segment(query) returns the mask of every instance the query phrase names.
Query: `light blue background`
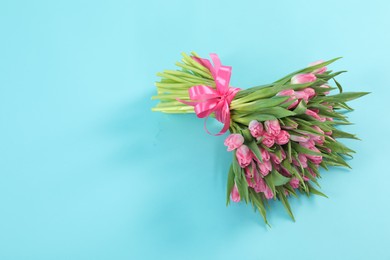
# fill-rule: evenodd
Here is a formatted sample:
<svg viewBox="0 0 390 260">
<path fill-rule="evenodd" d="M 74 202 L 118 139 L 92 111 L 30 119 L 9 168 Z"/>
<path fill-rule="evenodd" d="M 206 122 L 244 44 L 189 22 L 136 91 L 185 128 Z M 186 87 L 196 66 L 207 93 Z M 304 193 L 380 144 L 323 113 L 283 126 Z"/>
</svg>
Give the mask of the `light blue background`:
<svg viewBox="0 0 390 260">
<path fill-rule="evenodd" d="M 389 259 L 390 224 L 389 113 L 390 3 L 386 1 L 248 1 L 159 1 L 2 1 L 0 8 L 0 259 L 329 259 Z M 232 85 L 244 88 L 270 82 L 317 59 L 344 58 L 330 67 L 335 70 L 348 69 L 348 73 L 339 77 L 346 91 L 372 91 L 370 95 L 350 104 L 357 109 L 349 118 L 357 124 L 344 129 L 358 134 L 364 140 L 345 142 L 358 152 L 350 163 L 354 170 L 332 169 L 323 175 L 322 186 L 329 199 L 318 197 L 291 200 L 297 222 L 293 224 L 279 203 L 273 203 L 268 217 L 273 228 L 266 228 L 259 215 L 243 204 L 225 207 L 226 176 L 231 157 L 223 145 L 223 137 L 208 136 L 203 129 L 203 122 L 192 115 L 182 116 L 152 113 L 155 73 L 172 67 L 180 57 L 180 52 L 193 50 L 204 56 L 211 52 L 218 52 L 224 64 L 233 66 Z"/>
</svg>

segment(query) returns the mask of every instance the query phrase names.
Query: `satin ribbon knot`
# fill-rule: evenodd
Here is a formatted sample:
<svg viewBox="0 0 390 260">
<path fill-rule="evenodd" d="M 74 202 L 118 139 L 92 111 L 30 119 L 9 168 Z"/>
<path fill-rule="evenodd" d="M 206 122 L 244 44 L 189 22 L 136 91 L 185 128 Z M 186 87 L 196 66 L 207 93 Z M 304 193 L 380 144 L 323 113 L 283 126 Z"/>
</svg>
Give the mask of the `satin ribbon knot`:
<svg viewBox="0 0 390 260">
<path fill-rule="evenodd" d="M 210 54 L 211 59 L 214 63 L 214 67 L 209 60 L 196 57 L 191 57 L 196 61 L 208 69 L 211 73 L 214 79 L 216 87 L 215 89 L 210 86 L 202 85 L 198 85 L 194 86 L 189 89 L 189 97 L 192 102 L 189 102 L 178 99 L 176 100 L 188 105 L 194 106 L 194 110 L 198 118 L 205 118 L 204 126 L 207 133 L 211 134 L 208 130 L 206 124 L 207 118 L 214 112 L 217 120 L 223 123 L 223 127 L 217 135 L 222 135 L 230 128 L 230 104 L 234 98 L 234 97 L 240 89 L 238 88 L 229 87 L 232 68 L 228 66 L 221 65 L 220 59 L 217 54 Z"/>
</svg>

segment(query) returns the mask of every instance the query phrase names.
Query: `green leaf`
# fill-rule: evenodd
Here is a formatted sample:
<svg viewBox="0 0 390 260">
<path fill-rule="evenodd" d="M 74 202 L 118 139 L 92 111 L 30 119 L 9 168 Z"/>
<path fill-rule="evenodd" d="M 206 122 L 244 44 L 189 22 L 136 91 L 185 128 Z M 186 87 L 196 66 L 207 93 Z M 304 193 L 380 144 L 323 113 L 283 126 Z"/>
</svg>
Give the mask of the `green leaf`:
<svg viewBox="0 0 390 260">
<path fill-rule="evenodd" d="M 272 173 L 268 174 L 268 175 L 264 177 L 264 179 L 266 183 L 270 188 L 272 190 L 273 194 L 277 194 L 276 193 L 275 185 L 273 181 Z"/>
<path fill-rule="evenodd" d="M 266 215 L 266 211 L 263 200 L 262 199 L 252 188 L 250 191 L 250 198 L 252 202 L 257 208 L 265 223 L 269 226 Z"/>
<path fill-rule="evenodd" d="M 298 115 L 303 114 L 305 114 L 306 110 L 307 109 L 305 104 L 303 100 L 301 100 L 297 106 L 293 111 L 294 113 Z"/>
<path fill-rule="evenodd" d="M 319 191 L 312 186 L 313 185 L 308 184 L 308 188 L 310 193 L 320 196 L 327 198 L 328 198 L 325 194 Z"/>
<path fill-rule="evenodd" d="M 274 168 L 271 173 L 272 179 L 272 181 L 275 186 L 280 186 L 285 184 L 289 182 L 291 178 L 288 178 L 282 175 L 277 171 Z"/>
<path fill-rule="evenodd" d="M 332 130 L 332 137 L 335 138 L 346 138 L 360 140 L 360 139 L 353 134 L 348 133 L 337 129 L 333 129 L 335 130 Z"/>
<path fill-rule="evenodd" d="M 356 99 L 365 95 L 369 94 L 371 92 L 344 92 L 339 94 L 318 98 L 321 100 L 327 102 L 347 102 Z"/>
<path fill-rule="evenodd" d="M 246 143 L 249 148 L 260 162 L 262 162 L 262 157 L 261 152 L 256 142 L 257 141 L 252 140 L 252 141 Z"/>
<path fill-rule="evenodd" d="M 319 152 L 316 152 L 314 151 L 304 147 L 294 142 L 292 142 L 292 146 L 294 150 L 295 149 L 298 152 L 303 154 L 312 155 L 316 155 L 323 156 L 323 154 Z"/>
<path fill-rule="evenodd" d="M 231 165 L 228 173 L 227 186 L 226 202 L 226 206 L 228 206 L 230 202 L 230 195 L 234 185 L 234 177 L 235 177 L 233 169 L 233 165 Z"/>
<path fill-rule="evenodd" d="M 338 81 L 337 82 L 335 78 L 333 78 L 334 81 L 338 88 L 341 94 L 343 91 L 342 86 L 340 85 Z"/>
<path fill-rule="evenodd" d="M 274 97 L 265 99 L 261 99 L 254 101 L 241 104 L 237 105 L 232 104 L 230 107 L 232 111 L 247 112 L 252 112 L 261 109 L 278 106 L 280 104 L 286 101 L 289 97 L 283 96 L 280 97 L 276 96 Z"/>
<path fill-rule="evenodd" d="M 292 211 L 288 201 L 287 198 L 284 193 L 284 189 L 282 187 L 278 187 L 278 197 L 281 201 L 284 207 L 291 218 L 295 223 L 295 219 Z"/>
</svg>

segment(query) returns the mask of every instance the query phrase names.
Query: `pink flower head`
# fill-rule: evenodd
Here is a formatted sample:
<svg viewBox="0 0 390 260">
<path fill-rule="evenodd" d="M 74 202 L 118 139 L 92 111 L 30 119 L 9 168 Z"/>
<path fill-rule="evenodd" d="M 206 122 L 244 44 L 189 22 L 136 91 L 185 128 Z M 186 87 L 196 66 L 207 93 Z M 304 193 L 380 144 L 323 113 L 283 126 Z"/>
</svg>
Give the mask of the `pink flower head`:
<svg viewBox="0 0 390 260">
<path fill-rule="evenodd" d="M 294 189 L 299 188 L 299 184 L 300 182 L 298 178 L 294 177 L 292 178 L 291 179 L 289 183 L 290 183 L 290 184 Z"/>
<path fill-rule="evenodd" d="M 309 140 L 309 136 L 304 136 L 290 135 L 290 139 L 293 141 L 298 142 L 307 142 Z"/>
<path fill-rule="evenodd" d="M 320 122 L 325 122 L 326 120 L 326 118 L 320 117 L 315 111 L 308 109 L 307 109 L 305 113 L 307 115 L 311 116 L 317 120 L 322 121 Z"/>
<path fill-rule="evenodd" d="M 299 154 L 298 157 L 299 162 L 295 161 L 295 160 L 293 161 L 294 165 L 299 166 L 300 168 L 301 164 L 303 168 L 307 168 L 307 159 L 305 155 L 303 154 Z"/>
<path fill-rule="evenodd" d="M 324 131 L 319 127 L 315 125 L 316 126 L 312 126 L 313 129 L 322 134 L 324 134 Z"/>
<path fill-rule="evenodd" d="M 267 133 L 266 132 L 263 136 L 262 144 L 263 144 L 269 148 L 270 148 L 274 145 L 275 141 L 275 137 L 274 136 Z"/>
<path fill-rule="evenodd" d="M 298 105 L 299 101 L 296 97 L 295 95 L 295 91 L 291 89 L 286 89 L 288 90 L 283 90 L 278 93 L 277 92 L 277 96 L 286 96 L 290 97 L 285 101 L 288 102 L 294 100 L 294 102 L 293 103 L 289 105 L 288 109 L 294 108 Z"/>
<path fill-rule="evenodd" d="M 249 124 L 249 126 L 248 127 L 251 134 L 254 138 L 256 138 L 260 137 L 263 133 L 264 129 L 263 130 L 263 125 L 259 122 L 255 120 L 252 120 Z"/>
<path fill-rule="evenodd" d="M 236 157 L 239 164 L 241 168 L 244 168 L 248 166 L 251 162 L 253 157 L 252 158 L 252 153 L 250 149 L 245 145 L 241 145 L 237 150 L 236 153 Z"/>
<path fill-rule="evenodd" d="M 325 140 L 324 136 L 317 135 L 313 134 L 309 134 L 310 138 L 310 140 L 316 143 L 317 144 L 321 145 L 323 144 Z"/>
<path fill-rule="evenodd" d="M 236 184 L 235 183 L 231 192 L 231 197 L 232 201 L 237 202 L 241 201 L 240 200 L 240 195 Z"/>
<path fill-rule="evenodd" d="M 315 96 L 316 93 L 314 89 L 312 88 L 305 88 L 303 91 L 307 94 L 309 99 Z"/>
<path fill-rule="evenodd" d="M 324 85 L 319 86 L 322 88 L 330 88 L 330 86 L 324 84 Z M 322 93 L 325 95 L 327 95 L 331 92 L 327 91 Z"/>
<path fill-rule="evenodd" d="M 272 169 L 272 165 L 270 161 L 263 161 L 263 163 L 258 163 L 259 169 L 261 174 L 264 176 L 268 175 L 268 174 Z"/>
<path fill-rule="evenodd" d="M 277 96 L 293 96 L 295 95 L 295 91 L 292 89 L 285 89 L 287 90 L 283 90 L 278 93 L 277 92 Z"/>
<path fill-rule="evenodd" d="M 267 186 L 266 187 L 266 188 L 264 192 L 265 197 L 268 199 L 272 199 L 274 196 L 274 195 L 271 189 Z"/>
<path fill-rule="evenodd" d="M 268 120 L 264 123 L 267 133 L 273 136 L 277 136 L 280 132 L 281 130 L 280 126 L 279 121 L 275 119 L 276 120 Z"/>
<path fill-rule="evenodd" d="M 273 162 L 278 165 L 282 162 L 282 158 L 279 158 L 276 154 L 272 153 L 270 155 Z"/>
<path fill-rule="evenodd" d="M 300 100 L 303 100 L 301 99 L 305 100 L 306 103 L 308 103 L 309 97 L 309 95 L 303 90 L 299 91 L 296 91 L 295 94 L 296 98 Z"/>
<path fill-rule="evenodd" d="M 323 74 L 325 71 L 326 73 L 327 67 L 323 66 L 325 67 L 322 67 L 313 71 L 314 74 Z M 310 67 L 313 66 L 320 64 L 324 62 L 323 60 L 320 60 L 313 62 L 309 64 Z"/>
<path fill-rule="evenodd" d="M 298 74 L 292 77 L 291 80 L 291 84 L 302 84 L 316 81 L 316 79 L 317 79 L 315 75 L 311 73 L 307 73 L 305 74 Z"/>
<path fill-rule="evenodd" d="M 298 123 L 294 122 L 296 121 L 290 120 L 287 122 L 287 125 L 281 126 L 281 128 L 290 130 L 295 129 L 297 129 L 298 125 Z"/>
<path fill-rule="evenodd" d="M 231 134 L 225 139 L 224 144 L 224 145 L 228 147 L 227 150 L 227 151 L 231 151 L 238 148 L 244 143 L 244 139 L 242 135 L 240 134 Z"/>
<path fill-rule="evenodd" d="M 264 161 L 268 161 L 270 160 L 270 156 L 269 152 L 265 149 L 261 147 L 260 148 L 262 158 Z"/>
<path fill-rule="evenodd" d="M 286 131 L 285 130 L 281 130 L 279 134 L 275 137 L 275 142 L 280 145 L 284 145 L 284 144 L 288 143 L 288 142 L 290 138 L 290 134 Z"/>
<path fill-rule="evenodd" d="M 304 155 L 314 163 L 318 165 L 319 164 L 322 162 L 322 156 L 320 155 L 312 155 L 306 154 Z M 307 143 L 299 143 L 303 146 L 315 152 L 320 153 L 320 151 L 314 145 L 309 143 L 310 142 L 305 142 Z"/>
<path fill-rule="evenodd" d="M 255 176 L 255 184 L 254 189 L 256 193 L 263 192 L 266 190 L 266 186 L 267 187 L 265 182 L 263 178 L 260 175 L 256 175 L 258 176 Z"/>
</svg>

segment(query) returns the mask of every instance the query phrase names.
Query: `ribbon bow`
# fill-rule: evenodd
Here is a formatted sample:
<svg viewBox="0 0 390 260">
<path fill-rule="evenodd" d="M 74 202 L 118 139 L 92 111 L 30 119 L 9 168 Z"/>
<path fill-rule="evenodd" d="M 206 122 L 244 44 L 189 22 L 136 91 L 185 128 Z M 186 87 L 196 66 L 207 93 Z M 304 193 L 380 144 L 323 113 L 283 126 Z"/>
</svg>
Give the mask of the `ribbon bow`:
<svg viewBox="0 0 390 260">
<path fill-rule="evenodd" d="M 212 88 L 211 86 L 199 85 L 194 86 L 189 89 L 189 96 L 192 102 L 183 101 L 178 99 L 182 103 L 193 106 L 196 114 L 198 118 L 206 118 L 204 125 L 207 133 L 211 134 L 206 127 L 206 120 L 209 115 L 214 112 L 217 120 L 224 124 L 224 126 L 216 136 L 224 134 L 230 128 L 230 109 L 229 107 L 234 97 L 240 89 L 238 88 L 229 87 L 232 68 L 229 66 L 222 66 L 218 54 L 210 54 L 211 59 L 214 63 L 214 67 L 209 60 L 196 57 L 191 57 L 196 61 L 205 67 L 209 69 L 214 79 L 216 85 L 216 89 Z"/>
</svg>

